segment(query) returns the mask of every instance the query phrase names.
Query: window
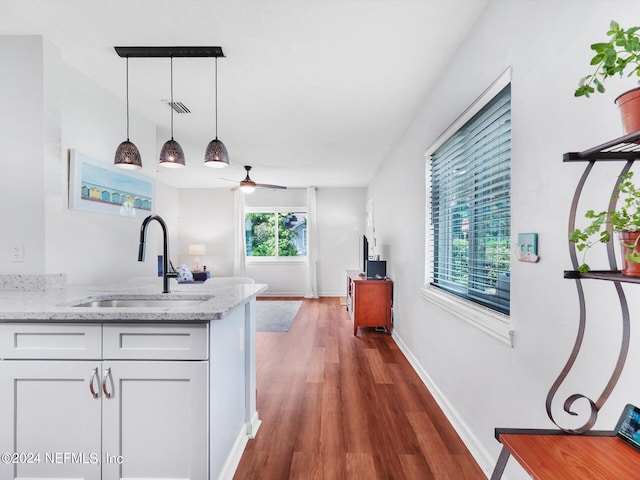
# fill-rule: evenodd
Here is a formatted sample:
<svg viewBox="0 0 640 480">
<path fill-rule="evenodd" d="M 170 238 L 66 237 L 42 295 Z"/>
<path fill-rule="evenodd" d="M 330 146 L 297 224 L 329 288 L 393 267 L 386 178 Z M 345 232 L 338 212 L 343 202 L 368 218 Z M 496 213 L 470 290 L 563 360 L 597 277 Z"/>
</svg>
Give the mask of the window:
<svg viewBox="0 0 640 480">
<path fill-rule="evenodd" d="M 279 212 L 271 210 L 265 211 L 252 211 L 245 214 L 246 250 L 247 257 L 306 257 L 307 253 L 306 237 L 307 223 L 307 215 L 305 211 L 285 212 Z"/>
<path fill-rule="evenodd" d="M 426 296 L 448 303 L 450 310 L 486 330 L 495 330 L 510 343 L 510 238 L 511 86 L 503 79 L 495 84 L 427 152 L 427 202 L 430 212 L 426 236 L 427 241 Z"/>
</svg>

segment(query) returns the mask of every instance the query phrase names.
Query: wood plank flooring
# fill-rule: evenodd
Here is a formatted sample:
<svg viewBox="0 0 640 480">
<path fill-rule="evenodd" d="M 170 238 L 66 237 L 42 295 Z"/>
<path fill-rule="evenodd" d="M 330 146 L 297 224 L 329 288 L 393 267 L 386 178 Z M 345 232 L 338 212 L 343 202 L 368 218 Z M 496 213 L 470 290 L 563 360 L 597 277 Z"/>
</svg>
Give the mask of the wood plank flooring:
<svg viewBox="0 0 640 480">
<path fill-rule="evenodd" d="M 249 441 L 233 480 L 281 480 L 289 479 L 312 480 L 371 479 L 444 480 L 478 480 L 486 478 L 394 341 L 387 334 L 360 327 L 358 337 L 354 336 L 350 317 L 337 298 L 323 298 L 313 300 L 305 299 L 289 332 L 258 332 L 257 337 L 257 407 L 262 423 L 255 439 Z"/>
</svg>

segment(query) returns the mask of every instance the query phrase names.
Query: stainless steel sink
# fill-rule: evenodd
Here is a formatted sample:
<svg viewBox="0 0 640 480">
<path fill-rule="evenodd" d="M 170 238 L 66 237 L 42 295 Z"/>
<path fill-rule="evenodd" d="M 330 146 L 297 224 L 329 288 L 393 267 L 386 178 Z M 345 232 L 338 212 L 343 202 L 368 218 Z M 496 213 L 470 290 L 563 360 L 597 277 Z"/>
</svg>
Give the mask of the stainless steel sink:
<svg viewBox="0 0 640 480">
<path fill-rule="evenodd" d="M 184 298 L 168 298 L 164 299 L 152 298 L 119 298 L 97 299 L 89 299 L 81 303 L 73 305 L 73 307 L 110 308 L 145 308 L 154 307 L 167 308 L 176 307 L 180 308 L 194 306 L 209 300 L 214 296 L 206 296 L 208 297 Z"/>
</svg>

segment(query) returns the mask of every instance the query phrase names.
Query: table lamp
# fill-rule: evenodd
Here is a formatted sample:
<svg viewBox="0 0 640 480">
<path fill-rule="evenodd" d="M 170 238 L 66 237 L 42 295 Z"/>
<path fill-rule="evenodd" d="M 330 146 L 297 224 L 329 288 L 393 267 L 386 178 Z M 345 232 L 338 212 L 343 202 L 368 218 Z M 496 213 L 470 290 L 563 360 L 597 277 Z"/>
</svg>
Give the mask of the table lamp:
<svg viewBox="0 0 640 480">
<path fill-rule="evenodd" d="M 188 255 L 196 257 L 195 260 L 195 271 L 199 271 L 200 269 L 199 265 L 200 259 L 199 257 L 206 254 L 206 250 L 205 245 L 201 244 L 190 244 L 188 247 Z"/>
</svg>

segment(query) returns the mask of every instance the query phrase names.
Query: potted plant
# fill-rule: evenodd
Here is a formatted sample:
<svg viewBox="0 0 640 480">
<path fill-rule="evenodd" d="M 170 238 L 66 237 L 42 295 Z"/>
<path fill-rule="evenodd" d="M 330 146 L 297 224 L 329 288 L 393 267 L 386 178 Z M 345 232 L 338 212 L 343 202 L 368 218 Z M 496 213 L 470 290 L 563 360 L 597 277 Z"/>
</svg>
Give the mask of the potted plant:
<svg viewBox="0 0 640 480">
<path fill-rule="evenodd" d="M 583 229 L 576 229 L 569 235 L 569 240 L 575 243 L 578 251 L 583 252 L 583 263 L 578 267 L 578 271 L 585 273 L 591 269 L 584 261 L 587 249 L 598 243 L 607 243 L 611 238 L 611 231 L 619 232 L 623 263 L 622 274 L 628 276 L 640 277 L 640 189 L 631 180 L 634 172 L 630 172 L 621 176 L 621 180 L 618 186 L 620 195 L 614 198 L 618 200 L 615 210 L 596 213 L 593 209 L 585 212 L 585 217 L 592 222 Z"/>
<path fill-rule="evenodd" d="M 640 77 L 640 27 L 636 26 L 624 29 L 617 22 L 612 20 L 607 35 L 612 38 L 607 42 L 591 44 L 591 49 L 596 53 L 590 63 L 596 68 L 593 73 L 582 78 L 575 92 L 576 97 L 588 97 L 596 91 L 600 93 L 606 92 L 603 81 L 610 77 L 618 75 L 622 77 L 623 75 Z M 622 120 L 624 133 L 626 134 L 640 130 L 640 86 L 617 97 L 615 101 L 619 108 Z"/>
</svg>

